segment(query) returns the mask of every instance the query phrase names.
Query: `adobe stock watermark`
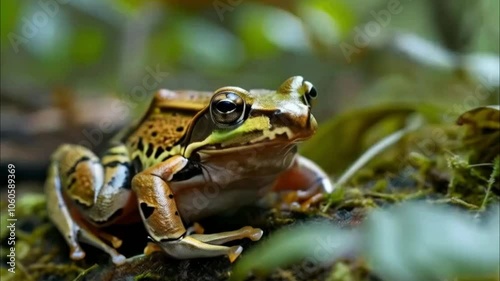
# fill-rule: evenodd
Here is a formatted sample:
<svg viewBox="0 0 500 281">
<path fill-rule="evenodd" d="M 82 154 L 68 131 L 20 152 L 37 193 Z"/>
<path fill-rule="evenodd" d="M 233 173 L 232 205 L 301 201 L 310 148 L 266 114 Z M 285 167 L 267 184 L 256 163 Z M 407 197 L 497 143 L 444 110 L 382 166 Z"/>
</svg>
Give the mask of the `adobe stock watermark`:
<svg viewBox="0 0 500 281">
<path fill-rule="evenodd" d="M 239 5 L 244 1 L 242 0 L 216 0 L 213 2 L 213 6 L 221 22 L 222 21 L 224 20 L 224 15 L 226 12 L 230 12 L 232 11 Z"/>
<path fill-rule="evenodd" d="M 111 104 L 110 109 L 114 116 L 118 116 L 122 119 L 119 121 L 124 121 L 130 114 L 131 110 L 135 108 L 140 104 L 149 100 L 151 92 L 158 90 L 160 84 L 169 74 L 160 70 L 160 65 L 156 65 L 156 69 L 149 66 L 145 67 L 146 74 L 143 78 L 141 84 L 134 87 L 127 93 L 121 95 L 119 99 L 115 101 Z M 81 131 L 84 136 L 86 138 L 78 143 L 80 145 L 90 149 L 101 144 L 104 139 L 104 135 L 112 132 L 117 124 L 109 120 L 102 120 L 97 127 L 90 130 L 85 129 Z"/>
<path fill-rule="evenodd" d="M 59 13 L 60 9 L 60 5 L 66 4 L 71 0 L 38 0 L 37 3 L 40 9 L 31 15 L 31 17 L 22 17 L 21 19 L 22 25 L 21 30 L 21 34 L 10 32 L 7 36 L 13 48 L 15 53 L 18 53 L 20 49 L 19 48 L 21 44 L 27 44 L 33 38 L 37 35 L 40 29 L 45 27 L 49 23 L 50 19 L 55 17 Z"/>
<path fill-rule="evenodd" d="M 15 273 L 16 267 L 16 224 L 17 220 L 16 215 L 16 179 L 15 181 L 16 168 L 14 164 L 8 164 L 8 170 L 7 181 L 8 185 L 7 196 L 8 200 L 7 211 L 8 216 L 6 216 L 7 226 L 8 231 L 6 244 L 9 246 L 7 249 L 8 254 L 6 255 L 8 268 L 7 270 L 11 273 Z"/>
<path fill-rule="evenodd" d="M 371 11 L 370 14 L 374 19 L 366 23 L 361 27 L 357 25 L 354 29 L 355 34 L 353 38 L 353 45 L 346 42 L 341 42 L 340 46 L 341 51 L 349 64 L 351 61 L 351 57 L 353 54 L 357 54 L 361 52 L 361 49 L 366 48 L 371 43 L 373 38 L 379 36 L 383 28 L 385 28 L 389 25 L 391 21 L 393 16 L 400 14 L 403 10 L 403 6 L 399 0 L 389 0 L 385 9 L 382 9 L 378 11 Z"/>
</svg>

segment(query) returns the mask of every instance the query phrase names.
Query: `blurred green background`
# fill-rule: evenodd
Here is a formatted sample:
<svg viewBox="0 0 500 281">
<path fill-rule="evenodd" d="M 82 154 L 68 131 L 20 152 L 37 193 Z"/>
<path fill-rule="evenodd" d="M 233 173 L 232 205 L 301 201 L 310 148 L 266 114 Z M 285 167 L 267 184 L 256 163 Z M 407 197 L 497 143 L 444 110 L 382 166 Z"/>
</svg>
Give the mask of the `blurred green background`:
<svg viewBox="0 0 500 281">
<path fill-rule="evenodd" d="M 129 111 L 112 112 L 104 98 L 118 99 L 127 103 L 143 102 L 157 88 L 211 90 L 227 85 L 236 85 L 245 88 L 276 88 L 287 78 L 294 75 L 302 75 L 316 86 L 321 97 L 314 109 L 317 119 L 323 122 L 335 115 L 353 108 L 388 103 L 408 104 L 429 103 L 449 108 L 445 115 L 449 121 L 468 109 L 485 104 L 498 103 L 496 95 L 499 83 L 499 1 L 493 0 L 426 0 L 338 0 L 324 1 L 246 0 L 184 1 L 178 0 L 146 1 L 130 0 L 112 1 L 40 0 L 36 1 L 1 1 L 1 52 L 2 142 L 3 160 L 22 158 L 28 161 L 36 154 L 30 146 L 35 140 L 34 135 L 61 131 L 98 122 L 102 115 L 128 115 Z M 59 142 L 82 139 L 80 128 L 75 134 L 67 134 L 48 142 L 55 145 L 37 145 L 43 160 Z M 139 89 L 151 71 L 159 72 L 151 87 Z M 125 120 L 114 117 L 111 121 L 126 125 Z M 140 112 L 141 106 L 134 107 L 132 113 Z"/>
</svg>

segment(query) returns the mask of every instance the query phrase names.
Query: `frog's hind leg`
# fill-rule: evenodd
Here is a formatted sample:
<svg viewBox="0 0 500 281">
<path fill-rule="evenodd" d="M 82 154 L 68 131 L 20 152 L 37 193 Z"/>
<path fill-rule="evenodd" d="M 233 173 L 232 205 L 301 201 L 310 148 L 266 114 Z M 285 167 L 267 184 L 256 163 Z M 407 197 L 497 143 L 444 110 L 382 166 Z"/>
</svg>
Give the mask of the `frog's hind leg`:
<svg viewBox="0 0 500 281">
<path fill-rule="evenodd" d="M 189 255 L 195 257 L 209 257 L 223 255 L 227 255 L 230 261 L 233 262 L 243 250 L 240 246 L 229 247 L 223 246 L 215 246 L 228 242 L 245 238 L 249 238 L 253 241 L 257 241 L 262 237 L 263 233 L 262 229 L 253 228 L 249 226 L 246 226 L 238 230 L 211 234 L 196 234 L 188 235 L 184 238 L 172 241 L 163 242 L 161 246 L 156 244 L 148 244 L 145 250 L 146 255 L 156 251 L 160 251 L 162 250 L 175 257 L 180 258 L 186 255 L 186 248 L 190 248 Z M 211 253 L 208 256 L 207 253 Z"/>
<path fill-rule="evenodd" d="M 323 198 L 323 194 L 333 192 L 333 187 L 326 173 L 312 161 L 298 154 L 292 167 L 281 175 L 276 182 L 273 188 L 274 191 L 284 193 L 282 200 L 283 205 L 282 208 L 293 208 L 297 207 L 302 210 L 308 209 L 310 205 L 317 203 Z"/>
<path fill-rule="evenodd" d="M 65 203 L 61 191 L 61 186 L 56 163 L 52 163 L 49 168 L 48 178 L 45 184 L 45 191 L 47 198 L 48 215 L 64 238 L 70 249 L 70 257 L 74 260 L 80 260 L 85 257 L 85 253 L 81 248 L 78 242 L 78 234 L 81 229 L 73 220 Z"/>
<path fill-rule="evenodd" d="M 253 241 L 259 241 L 264 232 L 260 229 L 246 226 L 237 230 L 211 234 L 195 234 L 189 235 L 182 239 L 170 242 L 163 243 L 161 247 L 169 254 L 178 257 L 186 254 L 186 248 L 190 248 L 189 255 L 193 255 L 195 257 L 209 257 L 221 255 L 227 255 L 231 263 L 240 255 L 243 250 L 241 246 L 225 247 L 227 246 L 216 246 L 232 241 L 247 238 L 251 239 Z"/>
<path fill-rule="evenodd" d="M 242 246 L 236 246 L 231 247 L 216 245 L 229 241 L 246 237 L 252 238 L 257 240 L 262 236 L 262 231 L 247 227 L 234 231 L 215 234 L 196 234 L 188 235 L 177 208 L 175 200 L 175 195 L 169 186 L 167 182 L 171 180 L 174 174 L 183 169 L 186 165 L 188 160 L 180 156 L 174 156 L 165 161 L 160 163 L 134 176 L 132 183 L 132 187 L 137 196 L 140 212 L 144 222 L 145 226 L 151 237 L 163 251 L 175 258 L 181 259 L 211 257 L 227 255 L 232 263 L 242 251 Z M 144 252 L 151 252 L 147 248 Z"/>
<path fill-rule="evenodd" d="M 72 216 L 76 209 L 75 207 L 67 204 L 66 199 L 73 199 L 75 204 L 82 206 L 84 210 L 92 210 L 96 201 L 99 197 L 99 192 L 106 188 L 105 181 L 109 176 L 104 172 L 107 168 L 102 165 L 100 159 L 89 150 L 83 147 L 74 145 L 62 145 L 54 154 L 52 158 L 52 162 L 49 168 L 49 174 L 45 185 L 45 189 L 47 196 L 48 215 L 58 229 L 63 235 L 70 248 L 70 257 L 75 260 L 83 259 L 86 253 L 82 250 L 78 241 L 86 242 L 108 253 L 112 258 L 114 263 L 119 263 L 123 262 L 125 258 L 95 235 L 82 220 L 77 216 Z M 110 240 L 114 237 L 107 236 Z"/>
</svg>

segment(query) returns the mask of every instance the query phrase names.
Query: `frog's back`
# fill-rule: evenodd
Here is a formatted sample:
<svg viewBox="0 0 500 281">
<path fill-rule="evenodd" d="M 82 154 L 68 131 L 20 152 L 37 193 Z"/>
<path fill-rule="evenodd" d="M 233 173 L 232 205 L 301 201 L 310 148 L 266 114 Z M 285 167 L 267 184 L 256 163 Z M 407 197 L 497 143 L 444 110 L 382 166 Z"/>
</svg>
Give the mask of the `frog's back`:
<svg viewBox="0 0 500 281">
<path fill-rule="evenodd" d="M 129 149 L 131 158 L 135 166 L 140 165 L 138 169 L 142 170 L 155 164 L 164 161 L 173 155 L 177 155 L 181 153 L 181 147 L 180 143 L 185 135 L 189 125 L 195 115 L 207 106 L 212 95 L 212 92 L 182 91 L 159 90 L 155 95 L 149 108 L 138 124 L 125 135 L 122 140 Z"/>
</svg>

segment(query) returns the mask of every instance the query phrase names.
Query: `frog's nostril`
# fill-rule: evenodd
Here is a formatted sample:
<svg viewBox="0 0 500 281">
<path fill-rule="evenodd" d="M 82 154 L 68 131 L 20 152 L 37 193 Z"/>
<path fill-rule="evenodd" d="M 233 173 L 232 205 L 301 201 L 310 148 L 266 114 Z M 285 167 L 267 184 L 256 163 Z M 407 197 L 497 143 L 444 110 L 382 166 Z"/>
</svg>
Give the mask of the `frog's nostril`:
<svg viewBox="0 0 500 281">
<path fill-rule="evenodd" d="M 287 117 L 285 113 L 281 110 L 276 110 L 272 116 L 271 124 L 276 124 L 276 123 L 280 124 L 289 125 L 290 124 L 290 120 Z"/>
</svg>

